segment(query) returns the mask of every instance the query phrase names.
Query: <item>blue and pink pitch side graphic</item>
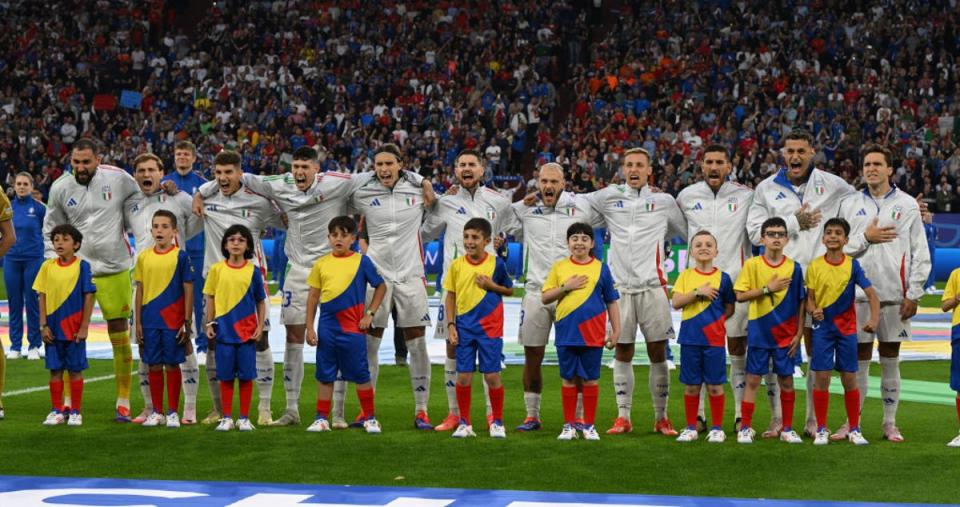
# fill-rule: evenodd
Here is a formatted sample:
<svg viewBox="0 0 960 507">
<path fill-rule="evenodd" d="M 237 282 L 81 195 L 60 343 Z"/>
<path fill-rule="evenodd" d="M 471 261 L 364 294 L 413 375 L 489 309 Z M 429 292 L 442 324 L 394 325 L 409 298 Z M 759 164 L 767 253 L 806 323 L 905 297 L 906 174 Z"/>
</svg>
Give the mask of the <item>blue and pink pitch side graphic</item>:
<svg viewBox="0 0 960 507">
<path fill-rule="evenodd" d="M 0 506 L 34 507 L 56 505 L 70 507 L 103 506 L 172 507 L 176 506 L 221 507 L 584 507 L 588 506 L 629 507 L 770 507 L 892 507 L 925 506 L 931 504 L 902 504 L 770 500 L 661 496 L 453 489 L 367 487 L 237 483 L 56 478 L 0 476 Z"/>
</svg>

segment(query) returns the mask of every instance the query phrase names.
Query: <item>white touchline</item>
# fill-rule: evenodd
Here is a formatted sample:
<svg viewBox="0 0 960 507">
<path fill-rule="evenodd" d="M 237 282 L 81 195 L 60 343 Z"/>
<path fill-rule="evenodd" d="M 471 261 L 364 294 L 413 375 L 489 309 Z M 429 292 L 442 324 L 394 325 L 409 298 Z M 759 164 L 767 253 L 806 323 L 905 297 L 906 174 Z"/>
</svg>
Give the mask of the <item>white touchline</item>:
<svg viewBox="0 0 960 507">
<path fill-rule="evenodd" d="M 36 392 L 47 391 L 50 386 L 40 386 L 38 387 L 32 387 L 3 393 L 3 397 L 9 397 L 33 393 Z M 85 384 L 112 379 L 116 376 L 112 374 L 98 377 L 84 378 L 84 384 Z"/>
</svg>

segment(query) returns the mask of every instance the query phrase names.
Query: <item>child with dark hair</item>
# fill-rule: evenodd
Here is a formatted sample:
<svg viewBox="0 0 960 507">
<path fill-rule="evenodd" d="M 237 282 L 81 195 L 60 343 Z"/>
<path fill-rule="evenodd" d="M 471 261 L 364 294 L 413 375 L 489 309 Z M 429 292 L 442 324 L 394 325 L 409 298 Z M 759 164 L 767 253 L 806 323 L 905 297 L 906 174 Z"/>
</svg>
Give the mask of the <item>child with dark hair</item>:
<svg viewBox="0 0 960 507">
<path fill-rule="evenodd" d="M 264 285 L 260 270 L 250 261 L 254 250 L 252 233 L 245 226 L 233 225 L 227 229 L 221 241 L 221 248 L 226 259 L 213 265 L 208 273 L 203 292 L 207 296 L 206 309 L 206 332 L 208 339 L 216 341 L 217 362 L 216 367 L 223 407 L 223 416 L 216 431 L 230 431 L 236 426 L 239 431 L 251 431 L 255 429 L 248 416 L 252 392 L 252 382 L 256 377 L 256 342 L 261 339 L 266 310 Z M 235 425 L 232 416 L 234 378 L 239 380 L 240 416 Z"/>
</svg>

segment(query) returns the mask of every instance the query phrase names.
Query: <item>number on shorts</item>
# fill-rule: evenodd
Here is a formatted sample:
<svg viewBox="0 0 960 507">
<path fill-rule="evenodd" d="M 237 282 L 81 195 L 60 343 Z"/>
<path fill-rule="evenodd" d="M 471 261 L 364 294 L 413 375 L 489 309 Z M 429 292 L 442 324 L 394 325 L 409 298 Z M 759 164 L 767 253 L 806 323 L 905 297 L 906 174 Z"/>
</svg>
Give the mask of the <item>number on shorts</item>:
<svg viewBox="0 0 960 507">
<path fill-rule="evenodd" d="M 283 291 L 283 295 L 282 306 L 283 307 L 285 308 L 290 306 L 292 301 L 292 292 L 290 291 Z"/>
<path fill-rule="evenodd" d="M 444 322 L 445 320 L 445 305 L 441 304 L 438 309 L 438 322 Z"/>
</svg>

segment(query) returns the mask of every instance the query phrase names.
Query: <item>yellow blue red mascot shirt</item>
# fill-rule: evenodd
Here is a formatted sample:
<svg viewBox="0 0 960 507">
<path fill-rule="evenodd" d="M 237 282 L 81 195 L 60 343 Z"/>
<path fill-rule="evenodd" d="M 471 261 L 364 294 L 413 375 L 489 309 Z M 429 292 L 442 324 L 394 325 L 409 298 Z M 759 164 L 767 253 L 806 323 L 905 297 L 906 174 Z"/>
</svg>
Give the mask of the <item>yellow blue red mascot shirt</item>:
<svg viewBox="0 0 960 507">
<path fill-rule="evenodd" d="M 503 332 L 503 304 L 501 295 L 478 286 L 476 280 L 477 275 L 489 276 L 498 285 L 508 288 L 513 286 L 503 261 L 498 257 L 485 252 L 482 260 L 473 261 L 466 255 L 453 260 L 448 271 L 442 280 L 445 291 L 456 294 L 456 327 L 458 335 L 457 356 L 457 371 L 474 371 L 479 354 L 480 371 L 486 374 L 501 371 L 502 340 Z"/>
<path fill-rule="evenodd" d="M 584 287 L 569 292 L 557 303 L 555 328 L 556 336 L 555 341 L 561 373 L 561 378 L 571 380 L 576 377 L 585 380 L 595 380 L 599 378 L 600 365 L 606 334 L 607 304 L 619 299 L 619 294 L 615 288 L 612 275 L 607 265 L 595 259 L 581 264 L 568 257 L 555 263 L 546 277 L 542 290 L 546 291 L 560 286 L 572 276 L 583 275 L 588 278 Z"/>
<path fill-rule="evenodd" d="M 789 346 L 799 330 L 798 312 L 806 296 L 800 264 L 785 256 L 778 265 L 773 265 L 762 255 L 746 261 L 734 285 L 734 291 L 746 291 L 766 286 L 774 276 L 790 279 L 790 283 L 786 288 L 759 297 L 750 301 L 748 313 L 748 344 L 746 372 L 752 375 L 765 375 L 770 371 L 769 362 L 773 359 L 773 371 L 780 376 L 792 375 L 794 369 L 793 358 L 788 356 Z"/>
<path fill-rule="evenodd" d="M 257 304 L 265 298 L 265 291 L 261 271 L 249 260 L 237 268 L 224 261 L 216 262 L 208 274 L 203 291 L 205 295 L 214 296 L 215 307 L 214 312 L 217 328 L 216 339 L 218 343 L 242 343 L 252 340 L 258 323 L 257 312 Z"/>
<path fill-rule="evenodd" d="M 185 358 L 185 345 L 177 344 L 177 335 L 186 320 L 186 313 L 184 305 L 184 283 L 194 283 L 194 275 L 188 253 L 173 245 L 168 251 L 162 252 L 155 247 L 140 252 L 134 265 L 133 279 L 140 287 L 142 306 L 139 323 L 144 333 L 144 361 L 148 364 L 180 364 Z"/>
<path fill-rule="evenodd" d="M 709 272 L 705 273 L 695 268 L 690 268 L 681 272 L 674 284 L 673 293 L 678 294 L 686 294 L 705 284 L 709 284 L 711 288 L 718 290 L 718 297 L 713 300 L 703 297 L 699 298 L 682 308 L 682 318 L 678 341 L 681 345 L 690 345 L 722 347 L 725 345 L 725 309 L 727 304 L 732 304 L 736 302 L 731 279 L 727 274 L 716 268 Z"/>
<path fill-rule="evenodd" d="M 952 350 L 951 361 L 951 368 L 950 383 L 951 389 L 960 393 L 960 304 L 952 309 L 951 346 Z M 950 274 L 942 296 L 942 301 L 946 302 L 957 297 L 960 293 L 960 268 L 957 268 Z"/>
<path fill-rule="evenodd" d="M 819 321 L 812 321 L 812 354 L 810 360 L 810 368 L 815 371 L 829 371 L 834 369 L 844 372 L 854 372 L 858 371 L 857 352 L 858 347 L 857 334 L 857 319 L 854 302 L 856 285 L 864 289 L 871 287 L 871 283 L 867 278 L 858 261 L 845 255 L 838 263 L 832 263 L 823 256 L 818 257 L 811 261 L 806 271 L 806 288 L 814 292 L 816 307 L 823 309 L 824 319 Z"/>
<path fill-rule="evenodd" d="M 330 253 L 319 258 L 307 278 L 307 286 L 320 290 L 320 315 L 317 330 L 318 341 L 316 379 L 321 382 L 332 382 L 336 380 L 338 368 L 344 380 L 362 384 L 370 381 L 366 352 L 365 332 L 358 327 L 364 314 L 366 289 L 368 284 L 375 288 L 384 283 L 370 257 L 354 252 L 341 256 Z"/>
<path fill-rule="evenodd" d="M 53 344 L 47 344 L 46 349 L 45 364 L 47 369 L 58 370 L 81 371 L 87 367 L 85 348 L 85 341 L 75 341 L 82 321 L 85 294 L 97 292 L 93 282 L 91 265 L 77 256 L 70 263 L 64 264 L 58 259 L 48 259 L 43 263 L 33 284 L 34 291 L 45 295 L 46 322 L 55 340 Z"/>
</svg>

